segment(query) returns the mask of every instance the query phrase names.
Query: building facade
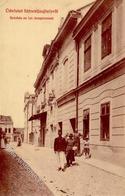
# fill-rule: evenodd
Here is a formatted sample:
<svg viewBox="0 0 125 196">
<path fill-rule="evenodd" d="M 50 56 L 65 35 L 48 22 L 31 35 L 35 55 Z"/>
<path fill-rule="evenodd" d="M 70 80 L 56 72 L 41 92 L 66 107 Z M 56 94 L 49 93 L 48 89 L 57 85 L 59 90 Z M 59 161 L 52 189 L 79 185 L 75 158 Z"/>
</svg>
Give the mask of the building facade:
<svg viewBox="0 0 125 196">
<path fill-rule="evenodd" d="M 36 100 L 36 112 L 31 116 L 30 120 L 36 120 L 40 122 L 40 142 L 42 146 L 53 146 L 53 141 L 57 134 L 57 129 L 62 129 L 64 135 L 78 129 L 83 136 L 81 140 L 81 146 L 83 140 L 87 137 L 89 137 L 92 153 L 96 153 L 109 152 L 106 156 L 108 158 L 118 152 L 122 154 L 125 150 L 125 91 L 125 39 L 124 35 L 125 31 L 125 25 L 124 21 L 125 17 L 125 2 L 122 0 L 97 0 L 96 2 L 80 9 L 75 11 L 70 11 L 59 29 L 59 31 L 50 45 L 45 45 L 43 52 L 44 60 L 40 71 L 34 84 Z"/>
<path fill-rule="evenodd" d="M 39 128 L 39 121 L 29 121 L 30 117 L 34 114 L 36 113 L 36 98 L 34 94 L 29 94 L 27 91 L 24 96 L 24 142 L 28 143 L 37 144 L 38 144 L 38 140 L 39 134 L 38 136 L 39 130 L 38 132 Z"/>
<path fill-rule="evenodd" d="M 15 128 L 14 126 L 13 131 L 13 141 L 16 142 L 18 141 L 18 138 L 21 138 L 21 141 L 24 142 L 24 128 L 16 128 L 18 127 Z"/>
<path fill-rule="evenodd" d="M 32 116 L 30 120 L 39 119 L 40 123 L 40 137 L 42 146 L 49 146 L 53 147 L 54 138 L 57 136 L 57 129 L 61 129 L 64 135 L 71 132 L 75 131 L 76 104 L 74 90 L 77 84 L 76 78 L 77 78 L 76 72 L 77 73 L 76 61 L 77 57 L 75 42 L 72 37 L 74 29 L 81 19 L 92 5 L 90 4 L 76 11 L 70 11 L 65 19 L 60 26 L 57 34 L 51 44 L 51 45 L 46 44 L 43 50 L 43 54 L 44 60 L 40 71 L 38 75 L 34 85 L 35 89 L 35 93 L 37 97 L 36 106 L 37 110 L 37 114 Z"/>
<path fill-rule="evenodd" d="M 0 134 L 4 133 L 4 135 L 7 136 L 5 137 L 9 139 L 9 141 L 13 141 L 13 122 L 11 116 L 0 115 Z"/>
<path fill-rule="evenodd" d="M 77 59 L 78 75 L 78 86 L 76 90 L 77 94 L 78 104 L 78 127 L 83 133 L 83 138 L 89 137 L 93 152 L 97 152 L 97 151 L 101 153 L 106 151 L 109 152 L 109 156 L 114 154 L 114 152 L 125 152 L 125 37 L 123 36 L 125 32 L 125 26 L 124 22 L 125 18 L 125 1 L 119 0 L 97 0 L 90 10 L 88 11 L 86 15 L 79 24 L 74 31 L 73 36 L 76 42 L 78 55 Z"/>
</svg>

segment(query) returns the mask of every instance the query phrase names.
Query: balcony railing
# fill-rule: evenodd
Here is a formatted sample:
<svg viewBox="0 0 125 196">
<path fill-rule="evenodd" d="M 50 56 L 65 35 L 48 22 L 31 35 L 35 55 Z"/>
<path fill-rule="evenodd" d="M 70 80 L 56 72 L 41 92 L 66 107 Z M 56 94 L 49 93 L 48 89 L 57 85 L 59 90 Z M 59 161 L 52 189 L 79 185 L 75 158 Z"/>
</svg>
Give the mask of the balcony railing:
<svg viewBox="0 0 125 196">
<path fill-rule="evenodd" d="M 54 91 L 53 89 L 51 93 L 49 93 L 48 104 L 50 106 L 52 106 L 53 101 L 55 97 Z"/>
<path fill-rule="evenodd" d="M 51 93 L 49 93 L 49 101 L 53 101 L 53 100 L 55 97 L 54 91 L 53 89 Z"/>
</svg>

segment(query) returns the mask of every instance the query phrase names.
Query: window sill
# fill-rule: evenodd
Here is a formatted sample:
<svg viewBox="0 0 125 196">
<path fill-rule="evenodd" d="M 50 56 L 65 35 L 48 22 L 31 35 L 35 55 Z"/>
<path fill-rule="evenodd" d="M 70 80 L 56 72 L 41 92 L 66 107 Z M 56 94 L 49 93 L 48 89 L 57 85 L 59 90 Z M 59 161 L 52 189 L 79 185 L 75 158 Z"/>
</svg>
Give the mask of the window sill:
<svg viewBox="0 0 125 196">
<path fill-rule="evenodd" d="M 109 141 L 111 140 L 109 139 L 101 139 L 99 140 L 103 142 L 104 141 L 110 142 Z"/>
</svg>

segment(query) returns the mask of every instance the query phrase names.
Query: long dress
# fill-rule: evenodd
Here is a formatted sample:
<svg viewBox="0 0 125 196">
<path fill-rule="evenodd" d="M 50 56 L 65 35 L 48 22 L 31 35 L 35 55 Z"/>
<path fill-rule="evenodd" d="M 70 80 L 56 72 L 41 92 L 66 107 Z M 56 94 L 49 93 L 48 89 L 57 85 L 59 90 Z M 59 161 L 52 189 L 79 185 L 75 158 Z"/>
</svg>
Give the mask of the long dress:
<svg viewBox="0 0 125 196">
<path fill-rule="evenodd" d="M 5 143 L 3 138 L 1 138 L 1 147 L 0 145 L 1 149 L 3 149 L 5 148 Z"/>
<path fill-rule="evenodd" d="M 75 161 L 74 152 L 73 148 L 74 142 L 74 140 L 72 139 L 68 139 L 67 142 L 66 154 L 67 164 L 69 167 L 71 163 L 72 164 L 73 161 Z"/>
</svg>

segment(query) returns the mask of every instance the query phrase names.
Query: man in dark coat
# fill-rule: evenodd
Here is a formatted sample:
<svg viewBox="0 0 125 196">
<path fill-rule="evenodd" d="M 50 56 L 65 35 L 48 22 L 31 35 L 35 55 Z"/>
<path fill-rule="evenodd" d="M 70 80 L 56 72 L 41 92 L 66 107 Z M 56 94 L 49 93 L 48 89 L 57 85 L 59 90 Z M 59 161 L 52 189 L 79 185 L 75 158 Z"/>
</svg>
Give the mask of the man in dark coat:
<svg viewBox="0 0 125 196">
<path fill-rule="evenodd" d="M 60 170 L 64 171 L 64 168 L 66 161 L 65 153 L 66 149 L 66 143 L 65 138 L 62 137 L 62 132 L 60 129 L 58 132 L 58 136 L 59 137 L 55 138 L 54 145 L 54 150 L 57 156 L 58 166 L 58 170 Z"/>
</svg>

